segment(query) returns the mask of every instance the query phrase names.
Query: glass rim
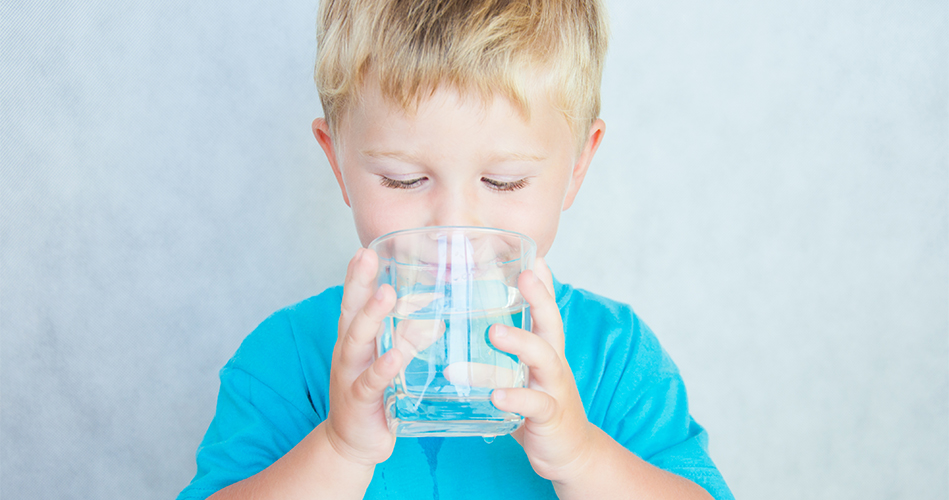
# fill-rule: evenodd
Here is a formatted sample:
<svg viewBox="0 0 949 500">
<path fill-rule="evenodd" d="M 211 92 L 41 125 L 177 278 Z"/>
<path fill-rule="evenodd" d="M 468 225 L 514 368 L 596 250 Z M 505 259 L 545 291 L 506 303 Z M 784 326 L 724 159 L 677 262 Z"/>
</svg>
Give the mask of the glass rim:
<svg viewBox="0 0 949 500">
<path fill-rule="evenodd" d="M 468 232 L 503 235 L 504 236 L 513 236 L 525 241 L 529 244 L 530 249 L 536 252 L 536 242 L 531 238 L 523 233 L 497 228 L 482 226 L 426 226 L 422 227 L 403 229 L 390 232 L 382 235 L 376 238 L 369 243 L 366 248 L 374 250 L 384 242 L 400 236 L 427 233 L 440 230 L 448 231 L 455 230 L 461 230 Z"/>
</svg>

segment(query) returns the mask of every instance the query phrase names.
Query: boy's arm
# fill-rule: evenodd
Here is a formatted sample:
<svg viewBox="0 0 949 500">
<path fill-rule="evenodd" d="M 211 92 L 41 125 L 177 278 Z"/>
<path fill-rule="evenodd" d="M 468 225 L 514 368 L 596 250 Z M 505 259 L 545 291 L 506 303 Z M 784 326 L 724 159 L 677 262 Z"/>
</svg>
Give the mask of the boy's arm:
<svg viewBox="0 0 949 500">
<path fill-rule="evenodd" d="M 327 435 L 328 422 L 324 421 L 283 457 L 261 472 L 226 488 L 209 497 L 213 500 L 234 499 L 322 499 L 362 499 L 373 474 L 374 465 L 361 464 L 350 461 L 335 450 Z"/>
<path fill-rule="evenodd" d="M 559 497 L 563 499 L 583 498 L 706 499 L 712 498 L 703 488 L 686 479 L 653 466 L 642 460 L 587 420 L 572 372 L 565 357 L 563 326 L 559 310 L 553 295 L 552 278 L 542 259 L 537 259 L 537 274 L 523 273 L 518 288 L 531 307 L 535 333 L 496 324 L 490 332 L 493 345 L 520 358 L 530 369 L 530 388 L 497 390 L 492 395 L 492 402 L 501 410 L 515 412 L 525 417 L 525 424 L 513 434 L 524 448 L 533 468 L 540 475 L 552 481 Z"/>
<path fill-rule="evenodd" d="M 560 499 L 602 498 L 675 499 L 713 499 L 711 495 L 700 486 L 689 480 L 654 466 L 641 459 L 611 438 L 608 434 L 593 425 L 589 424 L 592 429 L 588 458 L 580 459 L 573 477 L 554 481 L 554 487 Z"/>
<path fill-rule="evenodd" d="M 337 341 L 334 348 L 329 386 L 330 405 L 327 418 L 286 454 L 261 472 L 222 490 L 210 497 L 217 500 L 243 498 L 266 499 L 325 498 L 329 499 L 362 498 L 372 477 L 375 465 L 387 459 L 394 448 L 395 440 L 386 423 L 382 403 L 384 390 L 401 366 L 401 353 L 394 349 L 374 361 L 375 337 L 386 315 L 394 305 L 395 293 L 388 285 L 375 289 L 377 259 L 373 252 L 361 248 L 350 263 L 344 287 Z"/>
</svg>

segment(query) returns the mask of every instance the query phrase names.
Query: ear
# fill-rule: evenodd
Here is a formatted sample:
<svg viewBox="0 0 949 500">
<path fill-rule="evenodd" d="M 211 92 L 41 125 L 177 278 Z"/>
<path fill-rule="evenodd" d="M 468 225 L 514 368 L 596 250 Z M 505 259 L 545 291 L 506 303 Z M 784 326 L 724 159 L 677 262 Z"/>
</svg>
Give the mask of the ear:
<svg viewBox="0 0 949 500">
<path fill-rule="evenodd" d="M 590 129 L 587 140 L 575 165 L 572 170 L 570 182 L 564 201 L 562 210 L 566 210 L 572 205 L 584 179 L 594 155 L 600 144 L 605 133 L 605 122 L 601 119 L 596 119 Z"/>
<path fill-rule="evenodd" d="M 312 123 L 312 130 L 315 137 L 323 150 L 336 178 L 342 193 L 343 199 L 347 206 L 351 206 L 345 186 L 332 139 L 330 134 L 330 130 L 328 124 L 324 118 L 317 118 Z"/>
</svg>

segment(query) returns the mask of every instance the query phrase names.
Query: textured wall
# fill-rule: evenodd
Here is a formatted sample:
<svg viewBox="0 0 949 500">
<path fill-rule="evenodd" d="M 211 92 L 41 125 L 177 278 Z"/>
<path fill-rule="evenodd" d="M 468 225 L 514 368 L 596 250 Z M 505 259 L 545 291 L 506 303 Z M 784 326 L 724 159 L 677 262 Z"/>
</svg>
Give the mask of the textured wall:
<svg viewBox="0 0 949 500">
<path fill-rule="evenodd" d="M 613 42 L 604 83 L 606 138 L 576 205 L 566 213 L 549 261 L 561 279 L 632 304 L 657 333 L 685 375 L 695 416 L 711 431 L 711 453 L 739 498 L 946 498 L 949 494 L 949 291 L 947 210 L 949 9 L 944 1 L 836 0 L 702 2 L 694 0 L 614 1 L 611 6 Z M 315 2 L 271 2 L 264 8 L 236 2 L 68 2 L 0 3 L 0 440 L 0 497 L 25 499 L 172 498 L 194 475 L 193 453 L 213 413 L 218 371 L 249 331 L 271 312 L 341 281 L 346 262 L 358 244 L 348 212 L 308 125 L 320 112 L 311 79 Z"/>
</svg>

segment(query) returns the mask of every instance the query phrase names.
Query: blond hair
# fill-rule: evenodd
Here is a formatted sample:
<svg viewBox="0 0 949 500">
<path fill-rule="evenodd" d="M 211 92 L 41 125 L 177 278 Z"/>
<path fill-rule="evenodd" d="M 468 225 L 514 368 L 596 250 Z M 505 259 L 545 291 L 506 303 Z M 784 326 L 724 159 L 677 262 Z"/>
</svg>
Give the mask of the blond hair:
<svg viewBox="0 0 949 500">
<path fill-rule="evenodd" d="M 498 94 L 507 97 L 528 117 L 530 96 L 540 83 L 552 104 L 564 114 L 581 145 L 592 122 L 598 117 L 600 105 L 600 84 L 608 37 L 605 11 L 599 0 L 321 0 L 317 33 L 318 50 L 315 71 L 315 80 L 328 124 L 333 131 L 356 100 L 364 84 L 378 84 L 383 96 L 410 112 L 441 85 L 448 85 L 461 92 L 479 94 L 485 101 Z"/>
</svg>

